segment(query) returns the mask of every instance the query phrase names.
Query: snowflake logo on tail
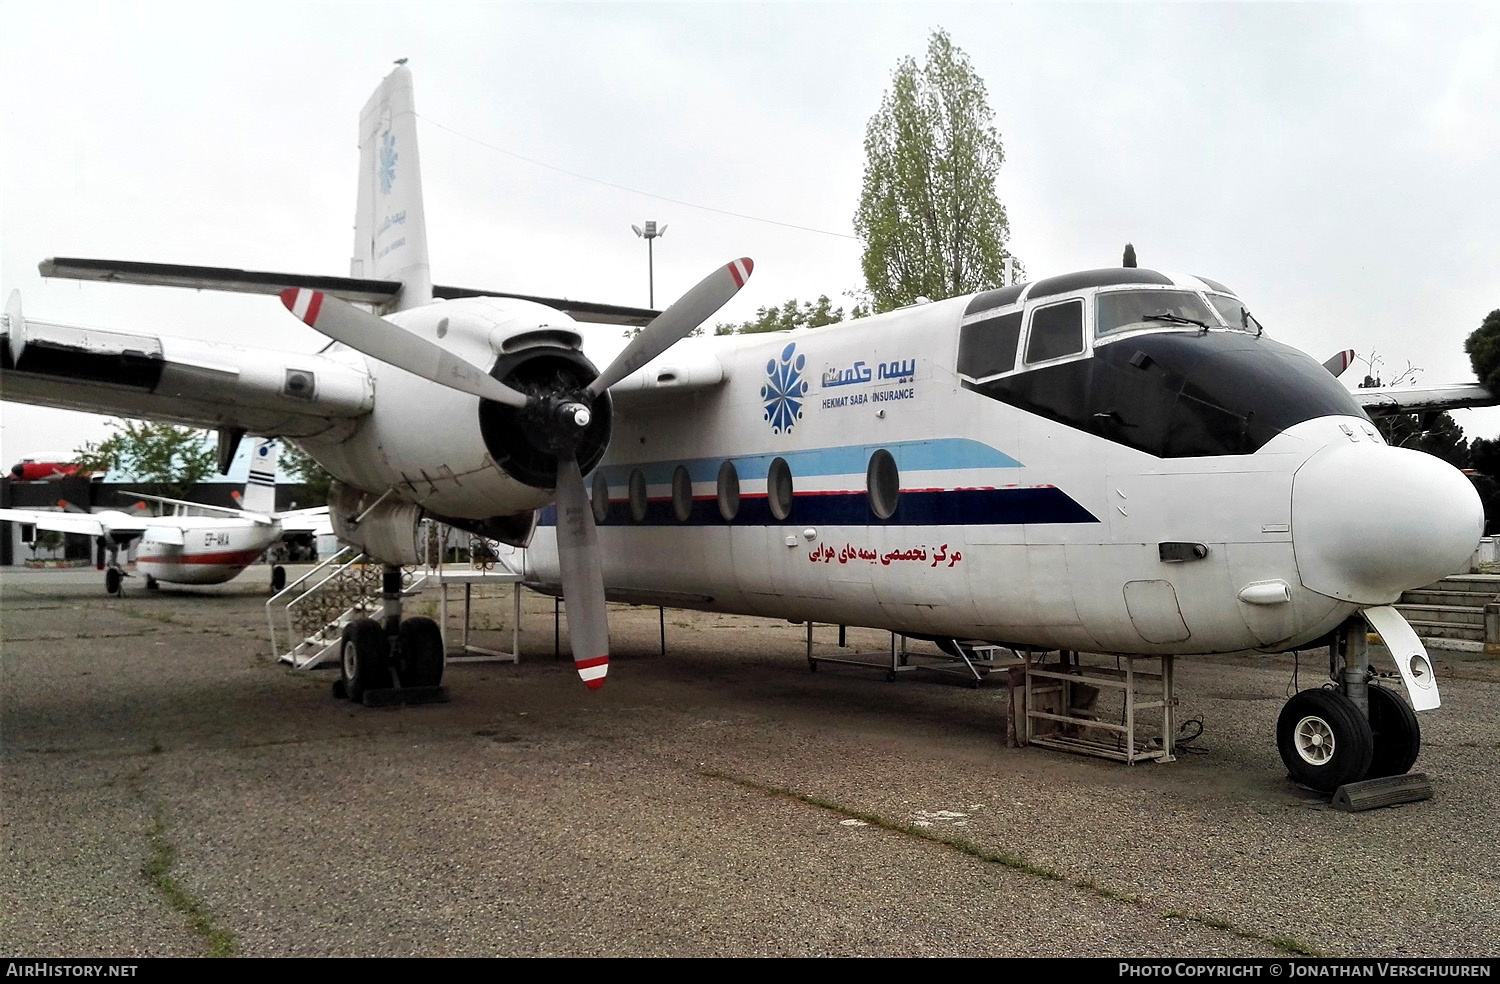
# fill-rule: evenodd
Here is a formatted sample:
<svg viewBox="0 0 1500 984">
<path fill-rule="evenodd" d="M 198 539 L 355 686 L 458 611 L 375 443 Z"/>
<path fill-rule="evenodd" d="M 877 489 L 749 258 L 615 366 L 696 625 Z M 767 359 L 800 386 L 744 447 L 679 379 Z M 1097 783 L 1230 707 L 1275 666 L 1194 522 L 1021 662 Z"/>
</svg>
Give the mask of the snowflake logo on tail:
<svg viewBox="0 0 1500 984">
<path fill-rule="evenodd" d="M 393 134 L 388 131 L 381 136 L 381 145 L 379 153 L 379 176 L 382 194 L 388 195 L 393 185 L 395 176 L 395 169 L 398 158 L 395 148 L 395 139 Z"/>
<path fill-rule="evenodd" d="M 795 354 L 795 343 L 790 343 L 782 350 L 779 360 L 774 359 L 767 362 L 767 380 L 761 391 L 765 409 L 764 419 L 771 423 L 774 433 L 790 432 L 796 420 L 801 418 L 802 399 L 807 392 L 808 384 L 802 375 L 806 363 L 805 356 Z"/>
</svg>

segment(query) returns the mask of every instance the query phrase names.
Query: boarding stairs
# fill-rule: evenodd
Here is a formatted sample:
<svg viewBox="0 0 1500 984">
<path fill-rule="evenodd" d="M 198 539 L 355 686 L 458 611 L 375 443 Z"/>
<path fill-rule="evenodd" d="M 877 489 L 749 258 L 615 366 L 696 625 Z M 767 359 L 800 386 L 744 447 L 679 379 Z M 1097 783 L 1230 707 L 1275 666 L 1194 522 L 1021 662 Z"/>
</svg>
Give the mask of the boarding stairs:
<svg viewBox="0 0 1500 984">
<path fill-rule="evenodd" d="M 1402 613 L 1425 645 L 1437 649 L 1477 652 L 1486 652 L 1486 608 L 1500 600 L 1500 574 L 1469 573 L 1452 575 L 1425 587 L 1405 592 L 1395 607 Z"/>
<path fill-rule="evenodd" d="M 471 659 L 519 661 L 520 577 L 518 554 L 508 546 L 432 524 L 426 538 L 428 562 L 403 568 L 402 597 L 407 600 L 434 588 L 438 593 L 438 621 L 450 662 Z M 383 607 L 383 565 L 352 547 L 345 547 L 324 562 L 286 585 L 265 604 L 274 658 L 297 669 L 312 669 L 338 657 L 344 626 L 359 618 L 378 617 Z M 482 648 L 470 642 L 471 615 L 475 586 L 486 584 L 512 587 L 511 651 Z M 467 538 L 467 560 L 460 563 L 443 563 L 454 535 Z M 462 589 L 462 605 L 449 604 L 451 593 Z"/>
</svg>

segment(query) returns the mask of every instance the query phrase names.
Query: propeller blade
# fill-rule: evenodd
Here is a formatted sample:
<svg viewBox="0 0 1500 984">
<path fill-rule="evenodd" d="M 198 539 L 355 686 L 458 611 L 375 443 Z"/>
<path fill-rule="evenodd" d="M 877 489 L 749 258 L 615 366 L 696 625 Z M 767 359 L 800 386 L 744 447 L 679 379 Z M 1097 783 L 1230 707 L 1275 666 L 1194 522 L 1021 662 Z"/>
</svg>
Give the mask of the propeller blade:
<svg viewBox="0 0 1500 984">
<path fill-rule="evenodd" d="M 1355 350 L 1345 350 L 1336 354 L 1324 362 L 1323 366 L 1336 377 L 1341 375 L 1354 361 Z"/>
<path fill-rule="evenodd" d="M 305 289 L 286 289 L 280 295 L 283 304 L 297 317 L 316 330 L 366 355 L 440 384 L 483 398 L 518 408 L 526 406 L 528 399 L 525 395 L 489 376 L 487 372 L 433 343 L 419 337 L 397 325 L 322 292 Z"/>
<path fill-rule="evenodd" d="M 748 258 L 740 258 L 714 271 L 651 321 L 601 373 L 587 388 L 589 395 L 596 397 L 620 380 L 655 358 L 704 322 L 737 293 L 753 271 L 753 261 Z"/>
<path fill-rule="evenodd" d="M 585 684 L 593 690 L 602 687 L 608 668 L 608 626 L 599 542 L 591 505 L 588 499 L 578 463 L 570 454 L 558 458 L 556 491 L 557 537 L 563 594 L 567 609 L 568 630 L 576 667 Z"/>
</svg>

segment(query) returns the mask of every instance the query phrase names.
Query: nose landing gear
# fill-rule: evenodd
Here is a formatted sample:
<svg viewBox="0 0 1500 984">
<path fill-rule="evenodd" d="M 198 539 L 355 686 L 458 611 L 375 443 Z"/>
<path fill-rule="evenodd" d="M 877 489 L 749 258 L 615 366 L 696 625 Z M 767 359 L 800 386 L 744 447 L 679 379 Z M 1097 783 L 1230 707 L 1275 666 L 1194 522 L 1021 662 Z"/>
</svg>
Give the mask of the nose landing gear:
<svg viewBox="0 0 1500 984">
<path fill-rule="evenodd" d="M 1278 749 L 1292 781 L 1321 792 L 1331 793 L 1349 784 L 1404 775 L 1414 763 L 1420 751 L 1420 729 L 1414 712 L 1396 692 L 1368 684 L 1371 676 L 1367 646 L 1367 628 L 1362 617 L 1347 620 L 1336 633 L 1330 652 L 1330 672 L 1336 687 L 1303 690 L 1287 701 L 1279 715 L 1276 732 Z"/>
</svg>

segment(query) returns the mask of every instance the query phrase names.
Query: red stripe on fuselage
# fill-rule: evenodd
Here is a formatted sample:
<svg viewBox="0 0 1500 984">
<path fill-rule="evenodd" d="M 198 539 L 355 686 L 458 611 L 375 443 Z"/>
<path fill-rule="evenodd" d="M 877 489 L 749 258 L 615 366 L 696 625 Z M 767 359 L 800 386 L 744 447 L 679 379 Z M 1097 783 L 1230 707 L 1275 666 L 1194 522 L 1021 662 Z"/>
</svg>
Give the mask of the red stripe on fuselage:
<svg viewBox="0 0 1500 984">
<path fill-rule="evenodd" d="M 249 550 L 153 556 L 144 554 L 138 559 L 143 562 L 163 564 L 208 565 L 230 565 L 247 566 L 255 562 L 263 552 L 265 548 Z"/>
</svg>

